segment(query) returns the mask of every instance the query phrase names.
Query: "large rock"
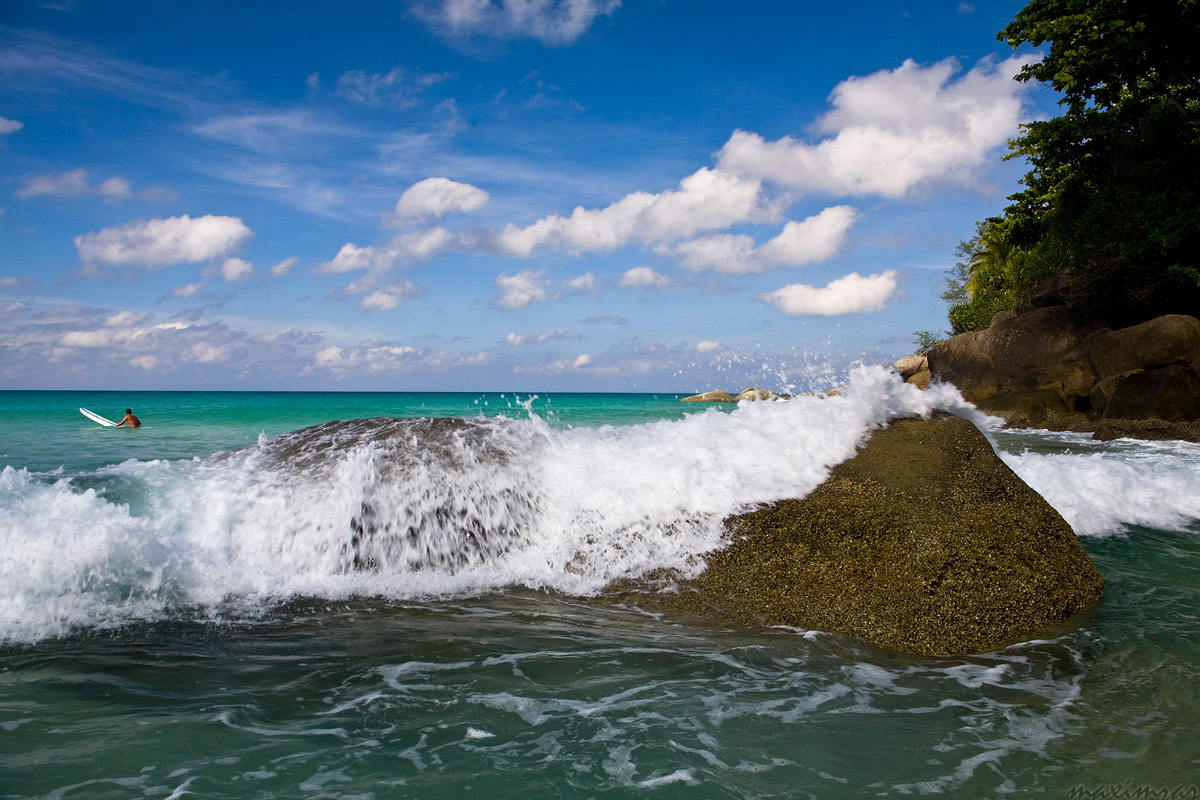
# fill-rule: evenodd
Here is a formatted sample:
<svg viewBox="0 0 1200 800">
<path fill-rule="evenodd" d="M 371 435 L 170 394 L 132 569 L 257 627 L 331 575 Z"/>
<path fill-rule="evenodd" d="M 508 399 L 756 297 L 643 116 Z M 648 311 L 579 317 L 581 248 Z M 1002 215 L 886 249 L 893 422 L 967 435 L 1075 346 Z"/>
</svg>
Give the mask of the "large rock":
<svg viewBox="0 0 1200 800">
<path fill-rule="evenodd" d="M 1098 377 L 1102 379 L 1138 369 L 1156 369 L 1172 365 L 1186 365 L 1200 358 L 1200 320 L 1186 315 L 1167 315 L 1144 323 L 1115 331 L 1105 330 L 1087 342 L 1086 352 Z"/>
<path fill-rule="evenodd" d="M 751 624 L 784 625 L 855 635 L 887 649 L 931 654 L 981 652 L 1045 633 L 1101 598 L 1104 582 L 1065 520 L 996 456 L 986 439 L 969 421 L 938 413 L 929 420 L 899 420 L 873 436 L 855 457 L 835 468 L 826 482 L 804 499 L 783 501 L 726 521 L 733 544 L 709 558 L 705 571 L 682 596 L 693 604 Z"/>
<path fill-rule="evenodd" d="M 996 314 L 989 328 L 957 336 L 934 345 L 928 353 L 929 367 L 935 377 L 958 387 L 967 401 L 976 402 L 996 394 L 1048 390 L 1058 393 L 1065 407 L 1077 411 L 1081 406 L 1077 398 L 1086 398 L 1096 380 L 1092 367 L 1078 351 L 1082 342 L 1105 329 L 1099 324 L 1078 319 L 1062 306 L 1042 308 L 1020 315 L 1003 312 Z"/>
<path fill-rule="evenodd" d="M 1111 438 L 1118 430 L 1137 431 L 1139 426 L 1119 425 L 1114 420 L 1190 423 L 1177 428 L 1186 438 L 1193 438 L 1191 422 L 1200 422 L 1200 374 L 1200 320 L 1186 315 L 1169 315 L 1116 331 L 1076 317 L 1062 307 L 1045 307 L 1020 315 L 998 313 L 988 329 L 957 336 L 933 346 L 927 355 L 932 378 L 955 384 L 967 399 L 991 414 L 1002 416 L 1011 424 L 1074 430 L 1096 430 L 1102 419 L 1106 422 L 1105 436 Z M 1146 432 L 1163 436 L 1162 426 L 1145 427 Z"/>
</svg>

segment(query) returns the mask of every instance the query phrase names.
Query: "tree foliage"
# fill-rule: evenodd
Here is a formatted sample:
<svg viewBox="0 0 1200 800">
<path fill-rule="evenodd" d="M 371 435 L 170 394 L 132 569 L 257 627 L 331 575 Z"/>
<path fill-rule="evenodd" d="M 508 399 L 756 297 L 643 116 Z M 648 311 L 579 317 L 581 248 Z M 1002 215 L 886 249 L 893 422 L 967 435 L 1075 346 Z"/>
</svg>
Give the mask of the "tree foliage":
<svg viewBox="0 0 1200 800">
<path fill-rule="evenodd" d="M 1040 281 L 1057 272 L 1066 276 L 1068 305 L 1114 324 L 1128 324 L 1170 311 L 1195 314 L 1200 307 L 1200 50 L 1200 0 L 1032 0 L 997 37 L 1012 45 L 1050 45 L 1043 60 L 1026 66 L 1016 79 L 1043 81 L 1062 93 L 1060 117 L 1025 124 L 1006 158 L 1027 158 L 1030 169 L 1002 216 L 985 221 L 960 254 L 967 258 L 949 280 L 966 280 L 951 301 L 950 318 L 955 331 L 986 327 L 994 310 L 1024 311 Z"/>
</svg>

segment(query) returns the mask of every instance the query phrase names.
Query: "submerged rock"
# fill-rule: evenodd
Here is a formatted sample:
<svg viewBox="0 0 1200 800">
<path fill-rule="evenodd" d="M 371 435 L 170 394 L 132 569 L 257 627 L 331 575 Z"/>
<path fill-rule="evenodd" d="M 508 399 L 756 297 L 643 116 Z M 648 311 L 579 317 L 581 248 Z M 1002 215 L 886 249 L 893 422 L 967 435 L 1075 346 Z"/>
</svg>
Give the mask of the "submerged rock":
<svg viewBox="0 0 1200 800">
<path fill-rule="evenodd" d="M 928 420 L 903 419 L 878 432 L 853 458 L 835 468 L 826 482 L 804 499 L 782 501 L 725 521 L 733 544 L 709 558 L 705 570 L 682 595 L 695 610 L 714 611 L 749 624 L 783 625 L 855 635 L 886 649 L 931 654 L 982 652 L 1038 635 L 1101 599 L 1104 582 L 1066 521 L 996 456 L 986 438 L 968 421 L 940 412 Z"/>
</svg>

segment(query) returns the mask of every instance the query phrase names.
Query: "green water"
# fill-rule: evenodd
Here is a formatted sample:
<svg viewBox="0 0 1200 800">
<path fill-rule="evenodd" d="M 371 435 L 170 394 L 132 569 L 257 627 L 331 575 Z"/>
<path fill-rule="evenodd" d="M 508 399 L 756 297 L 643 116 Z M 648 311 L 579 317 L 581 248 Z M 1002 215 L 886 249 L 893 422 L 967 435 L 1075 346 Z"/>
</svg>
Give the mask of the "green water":
<svg viewBox="0 0 1200 800">
<path fill-rule="evenodd" d="M 0 798 L 530 798 L 852 798 L 936 795 L 955 797 L 1200 797 L 1200 519 L 1169 530 L 1133 525 L 1081 539 L 1108 582 L 1100 605 L 1041 638 L 994 653 L 957 657 L 920 657 L 889 653 L 838 635 L 778 629 L 745 629 L 706 618 L 668 617 L 604 600 L 517 588 L 414 600 L 334 595 L 332 579 L 313 575 L 314 595 L 255 607 L 233 602 L 171 608 L 152 623 L 98 613 L 90 626 L 64 636 L 0 645 Z M 0 475 L 0 569 L 21 548 L 54 541 L 45 559 L 65 561 L 66 589 L 48 588 L 45 603 L 63 603 L 123 579 L 119 557 L 153 565 L 137 548 L 169 542 L 171 531 L 130 539 L 146 523 L 141 513 L 87 495 L 115 481 L 165 487 L 187 473 L 161 461 L 199 458 L 327 419 L 378 416 L 526 415 L 512 395 L 1 392 L 4 464 L 30 473 Z M 1072 443 L 1028 432 L 1000 436 L 1004 446 L 1066 457 L 1058 468 L 1076 475 L 1087 505 L 1114 511 L 1155 486 L 1130 484 L 1120 472 L 1095 472 L 1099 454 L 1116 454 L 1119 467 L 1150 463 L 1147 475 L 1200 488 L 1194 450 Z M 533 407 L 553 428 L 630 426 L 696 412 L 668 395 L 552 395 Z M 102 429 L 77 414 L 78 405 L 115 418 L 129 405 L 146 425 L 137 431 Z M 179 546 L 167 561 L 182 574 L 200 573 L 207 562 Z M 0 616 L 14 626 L 22 598 L 0 586 Z M 87 562 L 81 557 L 107 536 L 113 553 Z M 657 440 L 642 431 L 649 456 Z"/>
<path fill-rule="evenodd" d="M 194 458 L 254 444 L 261 433 L 269 438 L 294 429 L 330 421 L 375 417 L 423 417 L 528 416 L 522 402 L 553 427 L 633 424 L 662 419 L 676 419 L 698 410 L 696 406 L 679 402 L 680 395 L 663 394 L 493 393 L 232 392 L 0 391 L 0 417 L 10 421 L 0 441 L 0 463 L 41 471 L 60 467 L 93 468 L 131 458 L 142 460 Z M 144 425 L 136 431 L 106 429 L 79 414 L 80 406 L 117 422 L 130 407 Z M 727 406 L 711 405 L 704 408 L 728 410 Z"/>
</svg>

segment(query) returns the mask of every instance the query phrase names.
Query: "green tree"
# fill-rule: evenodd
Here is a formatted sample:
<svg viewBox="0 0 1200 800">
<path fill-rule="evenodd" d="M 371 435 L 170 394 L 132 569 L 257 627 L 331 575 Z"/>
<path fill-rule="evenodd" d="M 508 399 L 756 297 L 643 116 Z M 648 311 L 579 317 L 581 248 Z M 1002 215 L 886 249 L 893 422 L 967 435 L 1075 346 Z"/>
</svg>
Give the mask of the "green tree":
<svg viewBox="0 0 1200 800">
<path fill-rule="evenodd" d="M 1043 60 L 1025 67 L 1017 80 L 1042 80 L 1063 93 L 1061 117 L 1025 124 L 1022 135 L 1011 143 L 1009 157 L 1026 157 L 1031 168 L 997 228 L 1020 262 L 1003 270 L 1012 301 L 1019 308 L 1041 277 L 1062 269 L 1069 278 L 1070 305 L 1116 323 L 1129 323 L 1174 310 L 1192 314 L 1200 304 L 1200 85 L 1197 75 L 1200 8 L 1199 0 L 1032 0 L 998 36 L 1013 46 L 1050 44 Z M 997 273 L 984 268 L 981 281 Z"/>
</svg>

